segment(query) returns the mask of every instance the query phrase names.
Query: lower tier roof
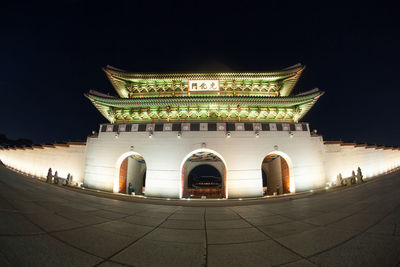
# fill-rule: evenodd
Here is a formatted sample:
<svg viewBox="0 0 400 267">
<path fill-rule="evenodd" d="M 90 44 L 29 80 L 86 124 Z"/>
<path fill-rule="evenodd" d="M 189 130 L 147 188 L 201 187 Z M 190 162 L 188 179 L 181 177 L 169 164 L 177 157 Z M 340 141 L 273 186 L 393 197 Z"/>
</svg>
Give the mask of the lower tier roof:
<svg viewBox="0 0 400 267">
<path fill-rule="evenodd" d="M 101 113 L 104 117 L 112 123 L 125 122 L 168 121 L 207 121 L 211 120 L 232 121 L 280 121 L 297 122 L 303 117 L 319 98 L 324 93 L 316 89 L 302 94 L 289 97 L 266 97 L 244 96 L 237 97 L 233 96 L 202 96 L 180 97 L 152 98 L 118 98 L 105 95 L 95 91 L 91 91 L 85 95 Z"/>
</svg>

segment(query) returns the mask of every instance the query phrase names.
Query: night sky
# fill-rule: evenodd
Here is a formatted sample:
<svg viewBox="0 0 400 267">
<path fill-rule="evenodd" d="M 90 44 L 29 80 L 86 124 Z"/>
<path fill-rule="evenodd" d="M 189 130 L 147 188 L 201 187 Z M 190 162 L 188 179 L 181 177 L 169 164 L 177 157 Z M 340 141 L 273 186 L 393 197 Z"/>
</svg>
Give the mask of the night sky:
<svg viewBox="0 0 400 267">
<path fill-rule="evenodd" d="M 13 139 L 28 138 L 37 143 L 77 140 L 85 140 L 92 130 L 98 130 L 98 124 L 107 122 L 83 94 L 91 89 L 117 95 L 102 70 L 106 65 L 137 72 L 207 71 L 265 71 L 278 70 L 300 62 L 307 66 L 293 93 L 306 91 L 317 87 L 326 92 L 303 119 L 328 140 L 354 141 L 391 146 L 400 146 L 399 106 L 400 38 L 397 17 L 398 10 L 393 6 L 385 6 L 382 1 L 375 5 L 371 4 L 336 6 L 321 0 L 321 5 L 306 6 L 304 0 L 294 4 L 287 1 L 257 3 L 248 1 L 222 3 L 201 1 L 171 2 L 109 1 L 105 2 L 57 1 L 57 5 L 30 3 L 0 2 L 0 69 L 1 114 L 0 132 Z"/>
</svg>

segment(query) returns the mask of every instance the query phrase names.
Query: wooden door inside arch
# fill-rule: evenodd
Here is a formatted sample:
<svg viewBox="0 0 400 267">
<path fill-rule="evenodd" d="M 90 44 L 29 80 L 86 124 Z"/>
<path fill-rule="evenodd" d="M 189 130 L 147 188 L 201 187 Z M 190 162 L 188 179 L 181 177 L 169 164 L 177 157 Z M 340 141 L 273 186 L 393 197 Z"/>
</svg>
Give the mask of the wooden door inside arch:
<svg viewBox="0 0 400 267">
<path fill-rule="evenodd" d="M 281 161 L 281 167 L 282 179 L 282 183 L 283 193 L 290 193 L 290 180 L 289 169 L 288 165 L 286 161 L 283 157 L 280 157 Z"/>
<path fill-rule="evenodd" d="M 127 180 L 128 162 L 128 158 L 130 157 L 126 157 L 121 164 L 120 168 L 119 179 L 119 188 L 118 192 L 121 193 L 126 194 L 126 184 Z"/>
</svg>

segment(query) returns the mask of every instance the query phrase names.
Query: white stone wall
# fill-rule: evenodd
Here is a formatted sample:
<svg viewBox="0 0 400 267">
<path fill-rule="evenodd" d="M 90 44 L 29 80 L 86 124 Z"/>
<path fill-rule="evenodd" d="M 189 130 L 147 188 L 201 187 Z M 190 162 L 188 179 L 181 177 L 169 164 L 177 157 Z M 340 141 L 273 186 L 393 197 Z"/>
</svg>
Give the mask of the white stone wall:
<svg viewBox="0 0 400 267">
<path fill-rule="evenodd" d="M 182 197 L 182 167 L 188 156 L 197 151 L 208 151 L 216 153 L 222 160 L 226 166 L 227 174 L 227 194 L 228 198 L 262 196 L 262 182 L 261 167 L 263 159 L 270 153 L 280 154 L 288 163 L 290 172 L 292 192 L 307 190 L 325 185 L 325 175 L 323 167 L 322 146 L 322 139 L 318 137 L 311 137 L 308 131 L 293 132 L 293 138 L 285 131 L 270 131 L 260 132 L 258 139 L 253 131 L 237 131 L 231 132 L 231 137 L 227 138 L 224 131 L 204 132 L 200 131 L 194 132 L 182 132 L 182 137 L 177 139 L 177 132 L 154 132 L 151 139 L 148 132 L 121 132 L 116 139 L 116 132 L 101 132 L 97 138 L 87 138 L 87 152 L 84 184 L 88 187 L 117 192 L 119 166 L 123 159 L 133 153 L 137 153 L 144 157 L 147 169 L 146 180 L 146 195 L 162 197 Z"/>
<path fill-rule="evenodd" d="M 69 172 L 73 176 L 74 182 L 83 183 L 85 160 L 85 152 L 86 146 L 83 144 L 68 144 L 70 145 L 52 146 L 36 147 L 32 149 L 28 148 L 24 149 L 4 149 L 0 150 L 0 160 L 6 165 L 15 169 L 37 177 L 46 178 L 49 168 L 52 168 L 53 173 L 58 170 L 58 176 L 66 178 Z"/>
<path fill-rule="evenodd" d="M 88 138 L 86 145 L 70 144 L 66 146 L 61 146 L 26 149 L 0 149 L 0 160 L 5 164 L 20 171 L 40 177 L 45 178 L 50 167 L 62 177 L 66 177 L 68 173 L 74 176 L 74 182 L 83 182 L 86 187 L 102 190 L 117 192 L 119 183 L 119 168 L 122 161 L 127 157 L 134 154 L 140 154 L 146 162 L 146 196 L 178 198 L 182 196 L 183 188 L 182 172 L 183 164 L 192 153 L 203 151 L 213 152 L 221 159 L 226 168 L 226 197 L 231 198 L 262 196 L 262 177 L 261 170 L 263 159 L 269 154 L 277 154 L 283 157 L 289 165 L 290 185 L 290 192 L 297 192 L 324 187 L 327 182 L 335 182 L 339 172 L 344 177 L 350 176 L 352 171 L 361 168 L 365 178 L 375 176 L 384 173 L 400 166 L 400 150 L 364 147 L 338 143 L 334 144 L 324 143 L 321 136 L 310 136 L 309 131 L 294 131 L 292 137 L 288 131 L 260 131 L 258 139 L 254 131 L 233 131 L 230 138 L 226 137 L 226 131 L 183 131 L 181 138 L 177 138 L 177 132 L 165 131 L 154 132 L 151 139 L 148 132 L 121 132 L 116 136 L 116 132 L 100 132 L 98 136 Z"/>
<path fill-rule="evenodd" d="M 353 169 L 356 173 L 359 166 L 362 171 L 364 178 L 369 178 L 392 170 L 400 166 L 400 151 L 398 150 L 360 146 L 338 143 L 332 144 L 324 144 L 324 164 L 326 175 L 326 181 L 335 183 L 339 173 L 341 173 L 343 178 L 351 176 Z"/>
</svg>

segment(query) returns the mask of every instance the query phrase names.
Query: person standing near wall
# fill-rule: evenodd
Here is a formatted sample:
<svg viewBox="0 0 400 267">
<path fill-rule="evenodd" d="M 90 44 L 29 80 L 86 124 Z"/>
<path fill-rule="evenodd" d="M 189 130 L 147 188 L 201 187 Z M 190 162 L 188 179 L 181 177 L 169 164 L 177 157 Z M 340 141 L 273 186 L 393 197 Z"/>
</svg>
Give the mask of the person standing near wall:
<svg viewBox="0 0 400 267">
<path fill-rule="evenodd" d="M 132 191 L 132 185 L 130 182 L 128 185 L 128 194 L 131 195 Z"/>
<path fill-rule="evenodd" d="M 363 175 L 360 167 L 358 167 L 357 172 L 357 183 L 362 183 L 364 182 L 363 177 Z"/>
<path fill-rule="evenodd" d="M 51 183 L 52 177 L 52 170 L 53 169 L 49 168 L 47 176 L 46 183 Z"/>
</svg>

